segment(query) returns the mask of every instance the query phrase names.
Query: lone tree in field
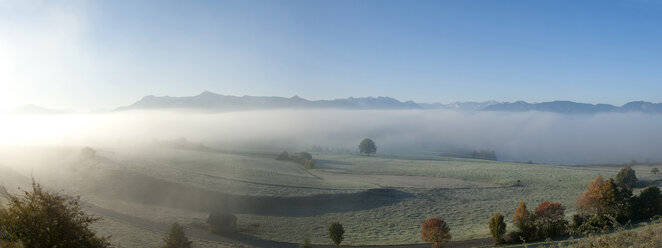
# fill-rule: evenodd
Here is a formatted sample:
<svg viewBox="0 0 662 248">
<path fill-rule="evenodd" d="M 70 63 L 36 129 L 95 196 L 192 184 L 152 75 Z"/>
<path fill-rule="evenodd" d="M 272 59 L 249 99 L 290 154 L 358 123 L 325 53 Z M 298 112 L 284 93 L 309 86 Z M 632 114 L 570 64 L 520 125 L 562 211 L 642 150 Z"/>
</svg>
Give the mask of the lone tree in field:
<svg viewBox="0 0 662 248">
<path fill-rule="evenodd" d="M 626 166 L 620 170 L 615 179 L 615 182 L 617 186 L 624 188 L 631 189 L 636 184 L 637 180 L 637 178 L 635 172 L 630 166 Z"/>
<path fill-rule="evenodd" d="M 341 223 L 337 222 L 333 222 L 329 227 L 329 234 L 330 238 L 337 247 L 339 247 L 341 242 L 344 240 L 344 235 L 345 231 Z"/>
<path fill-rule="evenodd" d="M 359 148 L 360 153 L 369 156 L 372 154 L 376 153 L 377 148 L 374 142 L 370 139 L 366 138 L 360 143 Z"/>
<path fill-rule="evenodd" d="M 447 224 L 443 219 L 437 217 L 433 217 L 426 220 L 422 225 L 421 234 L 423 241 L 428 242 L 432 242 L 432 248 L 442 248 L 445 243 L 452 239 L 451 238 L 450 229 Z"/>
<path fill-rule="evenodd" d="M 654 175 L 658 173 L 659 173 L 659 169 L 657 168 L 652 168 L 651 170 L 651 174 L 655 174 Z"/>
<path fill-rule="evenodd" d="M 176 222 L 172 224 L 170 233 L 165 237 L 164 236 L 163 240 L 166 244 L 162 247 L 165 248 L 191 248 L 191 243 L 185 235 L 184 227 L 180 224 Z"/>
<path fill-rule="evenodd" d="M 68 247 L 97 248 L 110 247 L 106 237 L 99 237 L 89 228 L 90 224 L 99 220 L 100 218 L 89 216 L 80 208 L 79 197 L 70 197 L 48 192 L 33 180 L 32 191 L 26 191 L 21 195 L 15 195 L 3 192 L 9 199 L 5 209 L 0 209 L 0 238 L 4 242 L 3 246 L 30 247 L 64 248 Z"/>
<path fill-rule="evenodd" d="M 503 235 L 506 233 L 506 224 L 504 221 L 504 217 L 501 213 L 496 213 L 490 218 L 489 222 L 489 226 L 490 232 L 494 240 L 495 244 L 500 244 L 504 243 Z"/>
</svg>

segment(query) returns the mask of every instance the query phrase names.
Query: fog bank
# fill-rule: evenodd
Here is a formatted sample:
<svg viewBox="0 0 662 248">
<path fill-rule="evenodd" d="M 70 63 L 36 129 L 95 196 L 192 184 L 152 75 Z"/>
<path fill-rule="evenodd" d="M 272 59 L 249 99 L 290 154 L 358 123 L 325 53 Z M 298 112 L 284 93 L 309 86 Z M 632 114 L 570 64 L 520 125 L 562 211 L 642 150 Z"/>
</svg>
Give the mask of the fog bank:
<svg viewBox="0 0 662 248">
<path fill-rule="evenodd" d="M 20 145 L 115 146 L 134 146 L 148 144 L 156 140 L 184 138 L 222 149 L 266 149 L 276 151 L 287 149 L 307 149 L 314 146 L 355 150 L 361 139 L 365 137 L 372 138 L 377 144 L 379 153 L 434 152 L 445 147 L 494 150 L 500 160 L 509 160 L 572 164 L 577 163 L 618 163 L 635 159 L 641 161 L 662 161 L 662 132 L 659 128 L 662 124 L 662 115 L 652 115 L 636 113 L 616 113 L 593 115 L 565 115 L 536 112 L 468 112 L 444 110 L 271 110 L 216 113 L 149 111 L 136 111 L 82 115 L 55 115 L 47 116 L 25 115 L 0 115 L 0 144 Z"/>
</svg>

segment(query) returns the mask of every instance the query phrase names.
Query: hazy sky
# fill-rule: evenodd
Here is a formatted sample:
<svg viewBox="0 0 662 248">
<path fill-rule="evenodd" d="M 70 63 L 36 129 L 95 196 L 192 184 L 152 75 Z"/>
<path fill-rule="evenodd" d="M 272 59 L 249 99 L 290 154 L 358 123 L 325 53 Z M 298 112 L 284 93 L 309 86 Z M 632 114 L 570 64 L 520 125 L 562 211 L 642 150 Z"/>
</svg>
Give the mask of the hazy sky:
<svg viewBox="0 0 662 248">
<path fill-rule="evenodd" d="M 86 110 L 127 105 L 145 95 L 193 96 L 207 89 L 222 94 L 291 96 L 295 94 L 310 99 L 326 99 L 353 96 L 391 96 L 399 99 L 426 102 L 448 102 L 462 100 L 538 101 L 567 100 L 621 104 L 631 100 L 661 101 L 659 94 L 662 90 L 662 1 L 649 0 L 613 1 L 490 1 L 387 1 L 74 1 L 0 0 L 0 111 L 31 103 L 52 107 Z"/>
</svg>

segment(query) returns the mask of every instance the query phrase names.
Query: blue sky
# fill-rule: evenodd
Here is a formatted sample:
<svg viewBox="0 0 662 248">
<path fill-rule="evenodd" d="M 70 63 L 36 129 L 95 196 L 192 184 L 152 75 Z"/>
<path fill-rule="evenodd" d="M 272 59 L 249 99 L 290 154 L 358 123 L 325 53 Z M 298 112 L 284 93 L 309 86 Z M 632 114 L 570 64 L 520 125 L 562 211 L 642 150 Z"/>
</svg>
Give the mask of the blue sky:
<svg viewBox="0 0 662 248">
<path fill-rule="evenodd" d="M 310 99 L 328 99 L 355 96 L 391 96 L 399 99 L 423 102 L 479 101 L 488 100 L 509 101 L 522 100 L 535 102 L 557 100 L 620 104 L 633 100 L 661 101 L 662 79 L 662 1 L 631 0 L 625 1 L 466 1 L 91 1 L 24 1 L 0 0 L 0 109 L 8 109 L 31 103 L 57 108 L 89 109 L 108 108 L 129 104 L 145 95 L 193 96 L 205 90 L 232 95 L 252 95 L 299 96 Z"/>
</svg>

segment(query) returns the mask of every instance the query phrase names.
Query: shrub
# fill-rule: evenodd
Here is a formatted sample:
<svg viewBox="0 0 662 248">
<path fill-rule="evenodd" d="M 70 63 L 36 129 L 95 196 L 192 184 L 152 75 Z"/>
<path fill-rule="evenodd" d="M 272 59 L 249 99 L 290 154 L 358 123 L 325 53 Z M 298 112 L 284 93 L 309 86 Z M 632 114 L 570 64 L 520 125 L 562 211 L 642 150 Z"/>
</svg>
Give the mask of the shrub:
<svg viewBox="0 0 662 248">
<path fill-rule="evenodd" d="M 659 169 L 657 168 L 652 168 L 650 172 L 655 175 L 655 174 L 659 173 Z"/>
<path fill-rule="evenodd" d="M 329 227 L 329 234 L 330 238 L 335 245 L 339 247 L 341 242 L 344 240 L 344 235 L 345 231 L 341 223 L 337 222 L 333 222 Z"/>
<path fill-rule="evenodd" d="M 627 167 L 622 168 L 617 175 L 615 181 L 616 185 L 620 187 L 630 189 L 636 185 L 637 179 L 635 171 L 629 166 L 625 166 Z"/>
<path fill-rule="evenodd" d="M 300 246 L 300 248 L 312 248 L 312 246 L 311 242 L 309 238 L 305 238 L 303 242 Z"/>
<path fill-rule="evenodd" d="M 89 216 L 80 208 L 79 197 L 67 197 L 54 193 L 48 192 L 33 180 L 31 192 L 25 191 L 22 196 L 14 195 L 4 192 L 8 197 L 7 209 L 0 209 L 0 233 L 4 235 L 5 246 L 12 246 L 12 244 L 19 244 L 23 247 L 50 247 L 55 248 L 76 247 L 87 248 L 110 247 L 106 237 L 97 237 L 94 231 L 89 228 L 90 224 L 99 220 L 100 218 Z"/>
<path fill-rule="evenodd" d="M 191 246 L 191 241 L 189 241 L 185 234 L 184 227 L 178 223 L 177 224 L 176 222 L 172 224 L 170 233 L 165 237 L 163 239 L 165 243 L 166 244 L 162 247 L 165 248 L 190 248 Z"/>
<path fill-rule="evenodd" d="M 520 202 L 513 216 L 513 223 L 518 230 L 519 230 L 518 234 L 527 239 L 531 239 L 534 233 L 535 233 L 535 229 L 533 215 L 528 211 L 524 202 Z"/>
<path fill-rule="evenodd" d="M 224 234 L 235 233 L 237 230 L 237 217 L 233 214 L 223 212 L 213 211 L 209 215 L 207 221 L 210 227 L 212 233 L 220 234 Z"/>
<path fill-rule="evenodd" d="M 640 193 L 639 197 L 636 198 L 637 204 L 637 211 L 639 218 L 646 219 L 652 218 L 656 215 L 662 215 L 662 196 L 660 190 L 657 186 L 649 186 Z"/>
<path fill-rule="evenodd" d="M 518 231 L 510 231 L 512 232 L 508 232 L 504 237 L 504 243 L 517 243 L 522 242 L 522 239 L 526 240 L 526 239 L 522 233 Z"/>
<path fill-rule="evenodd" d="M 504 217 L 503 215 L 499 213 L 494 213 L 490 219 L 489 224 L 490 233 L 492 236 L 494 240 L 495 244 L 502 244 L 504 241 L 503 236 L 506 232 L 506 224 L 504 221 Z"/>
<path fill-rule="evenodd" d="M 315 162 L 311 154 L 307 152 L 303 152 L 297 153 L 294 155 L 290 155 L 286 152 L 288 151 L 284 151 L 280 154 L 279 154 L 276 160 L 291 161 L 295 162 L 304 166 L 308 169 L 313 169 L 315 164 Z"/>
<path fill-rule="evenodd" d="M 591 216 L 596 215 L 600 217 L 607 217 L 614 218 L 620 223 L 625 223 L 632 219 L 635 211 L 636 199 L 633 199 L 631 189 L 627 187 L 618 187 L 613 179 L 604 180 L 601 176 L 597 176 L 594 180 L 589 183 L 589 189 L 586 190 L 582 196 L 577 199 L 577 204 L 580 214 L 584 216 Z"/>
<path fill-rule="evenodd" d="M 570 242 L 566 242 L 566 244 L 557 244 L 549 247 L 578 248 L 601 247 L 619 248 L 624 247 L 662 247 L 662 225 L 656 224 L 634 230 L 620 230 L 614 233 L 606 235 L 595 235 L 585 239 L 577 240 Z"/>
<path fill-rule="evenodd" d="M 630 188 L 626 188 L 616 187 L 616 200 L 615 204 L 616 212 L 615 218 L 621 223 L 625 223 L 629 221 L 634 217 L 636 209 L 637 202 L 636 198 L 633 198 L 632 190 Z"/>
<path fill-rule="evenodd" d="M 303 152 L 297 153 L 294 155 L 289 155 L 286 150 L 285 152 L 284 150 L 275 160 L 291 161 L 295 162 L 304 166 L 309 169 L 313 169 L 315 164 L 315 162 L 311 154 L 307 152 Z"/>
<path fill-rule="evenodd" d="M 546 201 L 541 203 L 534 211 L 534 215 L 536 230 L 536 237 L 539 239 L 544 239 L 558 236 L 566 233 L 568 223 L 565 219 L 564 208 L 560 203 L 553 203 Z"/>
<path fill-rule="evenodd" d="M 586 235 L 599 232 L 605 232 L 619 225 L 615 218 L 608 216 L 593 215 L 585 219 L 583 223 L 574 232 L 581 235 Z"/>
<path fill-rule="evenodd" d="M 92 159 L 96 157 L 96 150 L 90 147 L 82 147 L 80 155 L 81 159 L 87 160 L 88 159 Z"/>
<path fill-rule="evenodd" d="M 573 214 L 572 217 L 571 229 L 574 231 L 578 230 L 579 227 L 586 221 L 586 217 L 580 214 Z"/>
<path fill-rule="evenodd" d="M 300 152 L 298 155 L 299 158 L 307 159 L 308 160 L 312 160 L 312 158 L 313 158 L 311 154 L 307 152 Z"/>
<path fill-rule="evenodd" d="M 304 166 L 308 169 L 313 169 L 315 166 L 315 161 L 311 159 L 310 159 L 306 161 Z"/>
<path fill-rule="evenodd" d="M 447 242 L 451 239 L 450 229 L 447 224 L 443 219 L 436 217 L 429 218 L 422 224 L 421 234 L 423 241 L 428 242 L 433 242 L 432 248 L 439 248 L 443 247 L 443 244 Z"/>
<path fill-rule="evenodd" d="M 614 184 L 612 179 L 605 181 L 601 176 L 597 176 L 594 180 L 589 183 L 589 187 L 582 196 L 578 198 L 577 203 L 578 207 L 582 214 L 587 216 L 596 215 L 604 216 L 607 215 L 616 215 L 616 185 Z"/>
<path fill-rule="evenodd" d="M 276 157 L 276 160 L 290 160 L 290 157 L 287 151 L 284 151 Z"/>
</svg>

